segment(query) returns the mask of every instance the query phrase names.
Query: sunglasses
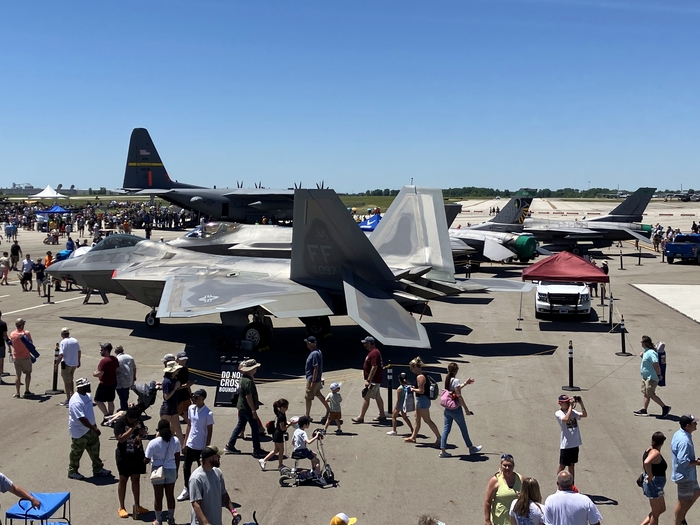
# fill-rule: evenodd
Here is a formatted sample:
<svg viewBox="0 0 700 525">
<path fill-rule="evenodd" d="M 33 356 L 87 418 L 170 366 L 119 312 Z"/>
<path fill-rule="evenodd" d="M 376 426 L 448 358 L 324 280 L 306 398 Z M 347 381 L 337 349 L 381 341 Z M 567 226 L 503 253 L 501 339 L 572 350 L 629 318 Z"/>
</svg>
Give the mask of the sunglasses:
<svg viewBox="0 0 700 525">
<path fill-rule="evenodd" d="M 502 460 L 511 460 L 512 462 L 513 458 L 514 460 L 513 455 L 509 454 L 505 453 L 507 454 L 503 454 L 500 458 Z"/>
</svg>

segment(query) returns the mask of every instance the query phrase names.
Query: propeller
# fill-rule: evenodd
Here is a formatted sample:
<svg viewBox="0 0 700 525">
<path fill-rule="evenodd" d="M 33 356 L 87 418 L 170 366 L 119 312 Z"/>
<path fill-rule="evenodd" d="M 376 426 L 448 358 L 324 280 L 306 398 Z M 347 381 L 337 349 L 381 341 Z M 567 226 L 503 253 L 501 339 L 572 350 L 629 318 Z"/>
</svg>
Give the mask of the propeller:
<svg viewBox="0 0 700 525">
<path fill-rule="evenodd" d="M 317 189 L 326 189 L 325 185 L 323 180 L 319 183 L 321 184 L 317 183 L 316 184 Z"/>
</svg>

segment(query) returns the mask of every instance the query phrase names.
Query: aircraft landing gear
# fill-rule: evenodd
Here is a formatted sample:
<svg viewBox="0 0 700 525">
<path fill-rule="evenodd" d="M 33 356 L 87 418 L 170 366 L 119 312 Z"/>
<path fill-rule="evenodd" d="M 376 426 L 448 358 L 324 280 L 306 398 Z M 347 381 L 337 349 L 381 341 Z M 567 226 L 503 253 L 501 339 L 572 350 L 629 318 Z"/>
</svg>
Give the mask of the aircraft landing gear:
<svg viewBox="0 0 700 525">
<path fill-rule="evenodd" d="M 243 339 L 252 343 L 254 351 L 267 346 L 270 338 L 270 332 L 267 326 L 263 322 L 253 321 L 246 326 L 243 331 Z"/>
<path fill-rule="evenodd" d="M 147 314 L 144 320 L 147 327 L 152 328 L 158 327 L 160 323 L 160 318 L 156 317 L 156 311 L 154 308 L 152 311 Z"/>
<path fill-rule="evenodd" d="M 320 316 L 316 317 L 312 317 L 304 318 L 299 319 L 305 324 L 307 331 L 308 335 L 312 335 L 318 337 L 323 337 L 330 333 L 331 325 L 330 320 L 328 316 Z"/>
</svg>

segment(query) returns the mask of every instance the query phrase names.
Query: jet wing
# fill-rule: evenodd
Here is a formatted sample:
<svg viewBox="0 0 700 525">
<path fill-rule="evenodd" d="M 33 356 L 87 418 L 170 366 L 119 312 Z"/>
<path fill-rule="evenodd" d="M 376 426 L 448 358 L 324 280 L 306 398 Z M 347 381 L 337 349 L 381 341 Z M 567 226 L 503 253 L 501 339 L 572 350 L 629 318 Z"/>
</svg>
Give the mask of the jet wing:
<svg viewBox="0 0 700 525">
<path fill-rule="evenodd" d="M 493 261 L 500 261 L 517 256 L 516 254 L 501 243 L 493 240 L 489 238 L 485 238 L 483 252 L 484 256 Z"/>
<path fill-rule="evenodd" d="M 260 306 L 278 318 L 290 318 L 334 315 L 329 307 L 330 301 L 322 294 L 302 285 L 291 282 L 273 281 L 233 276 L 189 275 L 171 275 L 164 278 L 164 288 L 158 308 L 157 317 L 192 317 L 210 314 L 235 311 Z M 128 273 L 114 277 L 128 292 L 131 287 L 140 287 L 154 278 L 131 276 Z"/>
</svg>

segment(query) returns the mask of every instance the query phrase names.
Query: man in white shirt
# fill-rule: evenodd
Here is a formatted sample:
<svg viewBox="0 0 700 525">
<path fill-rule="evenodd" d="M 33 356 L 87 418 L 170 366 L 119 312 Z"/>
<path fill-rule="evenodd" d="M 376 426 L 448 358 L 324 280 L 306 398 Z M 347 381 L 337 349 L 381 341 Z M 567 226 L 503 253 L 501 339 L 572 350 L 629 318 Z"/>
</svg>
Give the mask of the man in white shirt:
<svg viewBox="0 0 700 525">
<path fill-rule="evenodd" d="M 120 403 L 120 410 L 125 411 L 128 409 L 128 401 L 130 389 L 136 381 L 136 366 L 133 357 L 124 352 L 123 346 L 117 345 L 115 348 L 115 354 L 119 363 L 119 367 L 117 370 L 117 385 L 116 390 Z"/>
<path fill-rule="evenodd" d="M 190 499 L 189 490 L 189 483 L 192 465 L 196 461 L 201 467 L 201 456 L 204 449 L 211 444 L 214 420 L 213 414 L 209 408 L 204 404 L 207 394 L 205 390 L 199 389 L 191 395 L 192 403 L 188 409 L 188 423 L 185 436 L 184 459 L 183 467 L 184 487 L 181 493 L 177 498 L 178 501 L 184 501 Z"/>
<path fill-rule="evenodd" d="M 570 472 L 562 471 L 557 476 L 557 480 L 558 492 L 547 497 L 544 507 L 544 516 L 546 525 L 599 525 L 603 520 L 596 506 L 589 497 L 579 493 L 573 492 L 573 478 Z"/>
<path fill-rule="evenodd" d="M 90 395 L 91 386 L 87 378 L 79 378 L 76 382 L 76 391 L 71 397 L 69 403 L 69 431 L 71 438 L 71 447 L 69 459 L 69 467 L 68 478 L 79 480 L 86 478 L 78 472 L 81 457 L 86 449 L 92 461 L 93 475 L 101 477 L 110 476 L 112 472 L 104 468 L 100 455 L 100 431 L 96 424 L 92 399 Z"/>
<path fill-rule="evenodd" d="M 30 291 L 32 288 L 32 274 L 34 263 L 31 259 L 30 254 L 27 254 L 25 259 L 22 263 L 22 273 L 21 284 L 24 291 Z"/>
<path fill-rule="evenodd" d="M 64 384 L 66 396 L 66 400 L 60 403 L 61 406 L 68 406 L 70 399 L 74 392 L 73 381 L 75 370 L 81 366 L 81 352 L 79 344 L 77 340 L 70 336 L 70 330 L 66 327 L 62 327 L 61 332 L 62 341 L 59 344 L 59 356 L 54 366 L 58 370 L 59 367 Z"/>
</svg>

